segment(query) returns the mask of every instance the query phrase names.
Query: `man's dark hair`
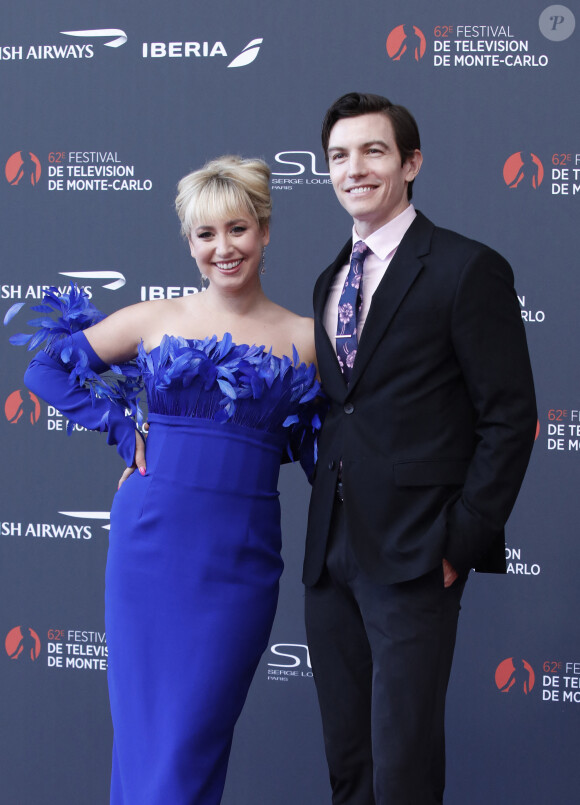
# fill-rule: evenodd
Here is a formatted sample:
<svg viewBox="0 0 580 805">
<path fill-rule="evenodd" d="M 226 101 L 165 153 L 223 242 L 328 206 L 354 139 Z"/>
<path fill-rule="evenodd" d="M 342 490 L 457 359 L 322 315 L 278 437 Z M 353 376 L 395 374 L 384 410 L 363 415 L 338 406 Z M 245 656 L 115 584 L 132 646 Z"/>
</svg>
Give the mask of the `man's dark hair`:
<svg viewBox="0 0 580 805">
<path fill-rule="evenodd" d="M 387 115 L 393 127 L 396 144 L 401 157 L 401 166 L 413 155 L 416 149 L 420 150 L 420 137 L 417 124 L 413 116 L 405 107 L 391 103 L 386 97 L 368 93 L 358 93 L 352 92 L 342 96 L 333 103 L 326 113 L 323 123 L 321 135 L 323 151 L 328 165 L 328 147 L 331 131 L 338 120 L 345 118 L 359 116 L 378 112 Z M 412 197 L 413 180 L 407 187 L 407 196 L 410 201 Z"/>
</svg>

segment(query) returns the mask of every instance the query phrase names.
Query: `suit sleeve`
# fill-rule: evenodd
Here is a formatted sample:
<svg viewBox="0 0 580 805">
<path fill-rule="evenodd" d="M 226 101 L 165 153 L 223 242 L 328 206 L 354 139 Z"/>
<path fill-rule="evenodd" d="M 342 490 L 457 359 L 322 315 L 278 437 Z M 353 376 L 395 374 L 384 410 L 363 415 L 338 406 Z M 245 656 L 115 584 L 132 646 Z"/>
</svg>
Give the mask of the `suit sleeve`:
<svg viewBox="0 0 580 805">
<path fill-rule="evenodd" d="M 446 558 L 461 573 L 473 568 L 502 533 L 522 483 L 534 442 L 537 418 L 533 381 L 524 328 L 509 264 L 496 252 L 483 248 L 465 266 L 458 285 L 452 313 L 452 334 L 453 344 L 474 410 L 476 443 L 461 495 L 448 510 Z"/>
</svg>

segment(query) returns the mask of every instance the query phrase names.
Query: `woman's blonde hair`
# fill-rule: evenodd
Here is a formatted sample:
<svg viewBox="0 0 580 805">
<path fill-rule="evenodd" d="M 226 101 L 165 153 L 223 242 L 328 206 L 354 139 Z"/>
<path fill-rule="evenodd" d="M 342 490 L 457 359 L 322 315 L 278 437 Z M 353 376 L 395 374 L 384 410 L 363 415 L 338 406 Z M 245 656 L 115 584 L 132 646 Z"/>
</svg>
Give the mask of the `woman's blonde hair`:
<svg viewBox="0 0 580 805">
<path fill-rule="evenodd" d="M 194 226 L 202 224 L 209 224 L 216 219 L 231 219 L 239 215 L 241 211 L 245 211 L 262 227 L 269 225 L 272 205 L 269 186 L 270 170 L 267 164 L 261 159 L 243 159 L 239 156 L 227 155 L 210 161 L 201 168 L 183 177 L 178 184 L 178 193 L 175 204 L 184 237 L 189 238 Z"/>
</svg>

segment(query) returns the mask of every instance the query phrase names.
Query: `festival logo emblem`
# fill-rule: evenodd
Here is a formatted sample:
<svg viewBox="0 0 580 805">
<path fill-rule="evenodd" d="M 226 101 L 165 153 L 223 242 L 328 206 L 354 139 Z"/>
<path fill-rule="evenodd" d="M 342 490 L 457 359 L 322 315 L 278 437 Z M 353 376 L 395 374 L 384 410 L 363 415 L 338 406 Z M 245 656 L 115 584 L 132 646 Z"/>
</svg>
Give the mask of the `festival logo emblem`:
<svg viewBox="0 0 580 805">
<path fill-rule="evenodd" d="M 535 190 L 539 188 L 544 178 L 544 169 L 541 160 L 534 154 L 530 152 L 520 151 L 511 155 L 506 161 L 503 167 L 503 177 L 505 182 L 509 189 L 514 189 L 518 187 L 531 187 Z"/>
<path fill-rule="evenodd" d="M 41 647 L 40 639 L 37 634 L 32 628 L 24 626 L 18 626 L 9 631 L 5 639 L 5 649 L 8 656 L 11 660 L 18 660 L 26 662 L 32 662 L 36 661 L 39 655 Z"/>
<path fill-rule="evenodd" d="M 32 392 L 27 389 L 18 389 L 11 393 L 6 400 L 4 409 L 6 418 L 10 424 L 28 424 L 35 425 L 38 421 L 40 416 L 41 408 L 39 400 Z"/>
<path fill-rule="evenodd" d="M 23 150 L 16 152 L 10 156 L 5 166 L 5 175 L 8 182 L 11 186 L 36 186 L 41 175 L 41 165 L 37 156 L 31 152 Z"/>
<path fill-rule="evenodd" d="M 422 31 L 416 26 L 408 24 L 403 24 L 393 29 L 390 33 L 386 41 L 386 49 L 388 54 L 392 61 L 411 60 L 420 61 L 424 56 L 426 49 L 426 40 Z"/>
<path fill-rule="evenodd" d="M 511 693 L 528 695 L 534 687 L 535 681 L 535 674 L 532 667 L 526 660 L 514 657 L 506 659 L 500 663 L 495 672 L 495 682 L 499 691 L 503 693 Z"/>
</svg>

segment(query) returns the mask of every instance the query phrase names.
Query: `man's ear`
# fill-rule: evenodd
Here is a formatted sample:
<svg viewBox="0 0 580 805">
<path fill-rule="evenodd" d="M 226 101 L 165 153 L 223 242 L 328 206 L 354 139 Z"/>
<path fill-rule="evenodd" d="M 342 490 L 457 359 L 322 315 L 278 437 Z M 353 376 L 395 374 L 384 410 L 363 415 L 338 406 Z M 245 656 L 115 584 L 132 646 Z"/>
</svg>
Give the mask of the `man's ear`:
<svg viewBox="0 0 580 805">
<path fill-rule="evenodd" d="M 406 169 L 405 180 L 409 182 L 413 181 L 418 174 L 421 168 L 423 159 L 421 151 L 419 149 L 415 149 L 412 155 L 408 157 L 404 164 Z"/>
</svg>

